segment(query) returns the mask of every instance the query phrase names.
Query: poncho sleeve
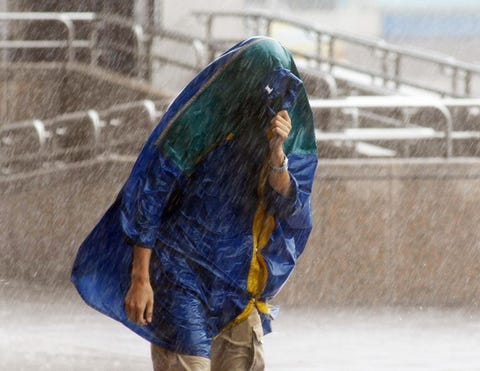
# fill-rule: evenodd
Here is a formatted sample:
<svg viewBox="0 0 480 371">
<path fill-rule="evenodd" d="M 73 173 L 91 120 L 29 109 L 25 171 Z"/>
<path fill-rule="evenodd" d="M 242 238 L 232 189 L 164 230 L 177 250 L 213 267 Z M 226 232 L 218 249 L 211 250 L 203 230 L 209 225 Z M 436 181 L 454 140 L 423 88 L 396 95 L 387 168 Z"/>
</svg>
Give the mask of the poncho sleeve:
<svg viewBox="0 0 480 371">
<path fill-rule="evenodd" d="M 289 196 L 285 196 L 277 192 L 267 183 L 265 197 L 268 212 L 279 220 L 289 216 L 292 216 L 298 213 L 302 207 L 305 196 L 299 188 L 298 183 L 293 174 L 289 171 L 291 192 Z"/>
<path fill-rule="evenodd" d="M 172 195 L 179 186 L 181 179 L 181 172 L 174 162 L 164 157 L 160 152 L 156 152 L 139 177 L 132 177 L 127 182 L 122 192 L 121 209 L 121 227 L 128 241 L 133 245 L 138 245 L 148 248 L 153 248 L 156 242 L 157 234 L 161 221 L 162 215 L 170 202 Z"/>
<path fill-rule="evenodd" d="M 284 196 L 274 190 L 267 181 L 265 199 L 269 213 L 273 215 L 279 221 L 283 221 L 287 222 L 293 227 L 307 227 L 311 225 L 310 216 L 310 199 L 312 184 L 312 169 L 315 169 L 317 162 L 315 158 L 311 158 L 310 161 L 295 161 L 295 168 L 289 171 L 291 191 L 290 196 Z"/>
<path fill-rule="evenodd" d="M 290 176 L 292 188 L 292 197 L 285 197 L 277 193 L 272 188 L 266 190 L 266 201 L 269 212 L 275 217 L 276 225 L 269 242 L 261 252 L 265 259 L 269 272 L 267 283 L 261 299 L 267 300 L 275 296 L 287 280 L 293 270 L 297 260 L 304 250 L 307 240 L 312 228 L 311 195 L 314 174 L 317 164 L 317 159 L 315 155 L 306 155 L 289 154 L 289 162 L 293 164 L 290 169 Z"/>
</svg>

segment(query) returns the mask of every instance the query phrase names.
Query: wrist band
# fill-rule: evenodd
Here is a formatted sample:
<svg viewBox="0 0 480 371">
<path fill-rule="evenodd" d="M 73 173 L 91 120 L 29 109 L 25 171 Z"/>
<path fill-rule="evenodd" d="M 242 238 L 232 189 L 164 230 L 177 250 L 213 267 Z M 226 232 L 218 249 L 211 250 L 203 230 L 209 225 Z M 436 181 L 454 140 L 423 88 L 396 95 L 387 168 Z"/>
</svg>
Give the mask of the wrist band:
<svg viewBox="0 0 480 371">
<path fill-rule="evenodd" d="M 288 170 L 288 159 L 285 155 L 281 166 L 280 167 L 274 166 L 272 165 L 270 161 L 269 160 L 269 164 L 270 170 L 274 173 L 280 173 L 284 172 Z"/>
</svg>

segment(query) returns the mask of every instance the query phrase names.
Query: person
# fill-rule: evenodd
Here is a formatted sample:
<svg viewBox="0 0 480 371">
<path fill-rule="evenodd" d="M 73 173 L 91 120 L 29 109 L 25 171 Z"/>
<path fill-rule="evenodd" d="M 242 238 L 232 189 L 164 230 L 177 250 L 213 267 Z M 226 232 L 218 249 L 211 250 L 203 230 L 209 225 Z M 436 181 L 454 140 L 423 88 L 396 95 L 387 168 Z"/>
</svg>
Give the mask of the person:
<svg viewBox="0 0 480 371">
<path fill-rule="evenodd" d="M 290 275 L 311 231 L 310 195 L 317 161 L 312 115 L 306 94 L 290 53 L 272 38 L 255 37 L 237 44 L 204 69 L 175 99 L 147 141 L 118 197 L 79 249 L 72 273 L 72 281 L 88 304 L 122 323 L 151 342 L 152 361 L 155 370 L 264 370 L 262 346 L 263 334 L 269 332 L 274 312 L 267 302 L 277 294 Z"/>
<path fill-rule="evenodd" d="M 129 319 L 141 325 L 145 325 L 152 322 L 154 299 L 149 273 L 151 249 L 135 245 L 134 250 L 131 285 L 125 300 L 127 314 Z M 254 318 L 249 320 L 249 328 L 243 331 L 244 339 L 240 339 L 243 345 L 230 346 L 234 341 L 230 338 L 226 338 L 224 334 L 216 342 L 224 344 L 220 345 L 215 344 L 214 349 L 222 349 L 222 352 L 214 352 L 216 357 L 212 360 L 214 370 L 243 370 L 252 369 L 259 370 L 263 368 L 263 355 L 261 343 L 261 329 L 256 333 L 258 344 L 252 343 L 253 329 L 256 324 L 260 324 L 260 316 L 254 311 Z M 290 197 L 291 191 L 291 178 L 284 163 L 286 157 L 283 150 L 283 144 L 290 132 L 291 126 L 290 118 L 286 110 L 281 110 L 271 121 L 270 131 L 273 135 L 269 141 L 269 165 L 270 169 L 268 177 L 269 184 L 274 191 L 286 198 Z M 155 370 L 164 370 L 164 364 L 174 363 L 178 355 L 164 350 L 153 344 L 152 349 L 152 359 L 154 360 Z M 228 169 L 228 165 L 222 168 L 222 172 L 235 182 L 243 182 L 248 179 L 239 179 L 238 173 L 234 176 Z M 243 161 L 251 160 L 245 155 L 245 147 L 241 147 L 235 152 L 242 155 Z M 225 183 L 221 185 L 228 190 L 238 188 Z M 187 357 L 192 361 L 207 365 L 208 361 L 197 360 Z M 228 357 L 224 355 L 229 351 L 235 352 L 235 357 Z M 225 176 L 217 177 L 217 179 L 224 183 Z M 234 167 L 238 168 L 238 160 L 233 160 Z M 227 350 L 224 348 L 241 348 L 236 350 L 232 349 Z M 227 194 L 230 199 L 236 195 Z M 255 368 L 250 368 L 252 363 L 255 363 Z M 252 143 L 247 143 L 250 147 Z M 174 360 L 170 360 L 173 356 Z"/>
</svg>

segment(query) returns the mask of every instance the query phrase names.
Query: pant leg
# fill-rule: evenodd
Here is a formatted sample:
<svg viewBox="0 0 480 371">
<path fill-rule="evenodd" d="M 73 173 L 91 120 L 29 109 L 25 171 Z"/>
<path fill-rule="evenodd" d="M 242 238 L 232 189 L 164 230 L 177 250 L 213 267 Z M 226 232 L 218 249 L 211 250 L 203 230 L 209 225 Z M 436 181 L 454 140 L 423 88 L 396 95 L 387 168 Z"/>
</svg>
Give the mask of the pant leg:
<svg viewBox="0 0 480 371">
<path fill-rule="evenodd" d="M 263 331 L 260 318 L 257 310 L 253 310 L 248 319 L 231 329 L 224 332 L 213 340 L 211 352 L 211 371 L 263 371 L 265 367 L 264 361 L 263 344 Z"/>
<path fill-rule="evenodd" d="M 197 356 L 193 356 L 176 353 L 163 348 L 154 344 L 151 344 L 151 354 L 154 371 L 210 371 L 210 360 L 207 358 Z"/>
</svg>

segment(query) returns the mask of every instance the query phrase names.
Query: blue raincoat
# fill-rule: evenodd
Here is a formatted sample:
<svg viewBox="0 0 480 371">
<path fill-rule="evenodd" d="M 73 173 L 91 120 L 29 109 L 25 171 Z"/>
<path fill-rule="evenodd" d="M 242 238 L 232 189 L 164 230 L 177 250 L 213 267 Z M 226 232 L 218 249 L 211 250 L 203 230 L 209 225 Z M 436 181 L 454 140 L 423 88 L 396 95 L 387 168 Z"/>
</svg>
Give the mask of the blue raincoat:
<svg viewBox="0 0 480 371">
<path fill-rule="evenodd" d="M 80 247 L 73 267 L 72 281 L 83 298 L 90 306 L 119 321 L 149 341 L 178 353 L 209 357 L 211 340 L 222 331 L 243 321 L 255 307 L 260 311 L 265 332 L 269 332 L 271 315 L 267 301 L 276 295 L 288 278 L 305 246 L 312 226 L 311 219 L 310 196 L 317 159 L 312 114 L 305 91 L 290 53 L 272 38 L 255 37 L 239 43 L 218 58 L 197 75 L 175 99 L 145 144 L 126 182 L 115 201 Z M 155 302 L 152 323 L 143 327 L 128 320 L 124 306 L 124 299 L 129 287 L 134 244 L 154 249 L 149 267 Z M 287 109 L 292 121 L 292 130 L 283 148 L 288 158 L 292 190 L 292 197 L 284 197 L 274 191 L 268 184 L 268 141 L 270 120 L 280 109 Z"/>
</svg>

